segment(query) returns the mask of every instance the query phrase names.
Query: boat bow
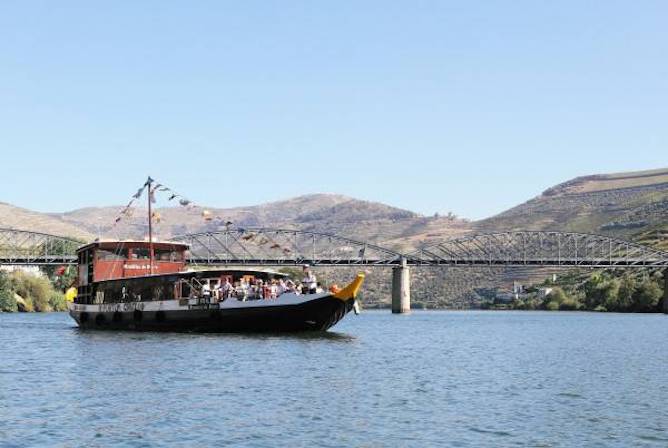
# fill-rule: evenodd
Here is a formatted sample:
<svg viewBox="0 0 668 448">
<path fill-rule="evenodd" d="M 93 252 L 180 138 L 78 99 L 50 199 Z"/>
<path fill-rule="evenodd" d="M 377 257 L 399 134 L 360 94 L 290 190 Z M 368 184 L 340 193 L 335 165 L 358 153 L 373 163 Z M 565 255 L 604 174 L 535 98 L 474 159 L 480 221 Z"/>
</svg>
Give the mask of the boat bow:
<svg viewBox="0 0 668 448">
<path fill-rule="evenodd" d="M 339 291 L 332 294 L 332 296 L 336 298 L 345 302 L 351 299 L 355 299 L 364 281 L 365 277 L 364 273 L 359 273 L 355 279 L 348 285 L 343 289 Z"/>
</svg>

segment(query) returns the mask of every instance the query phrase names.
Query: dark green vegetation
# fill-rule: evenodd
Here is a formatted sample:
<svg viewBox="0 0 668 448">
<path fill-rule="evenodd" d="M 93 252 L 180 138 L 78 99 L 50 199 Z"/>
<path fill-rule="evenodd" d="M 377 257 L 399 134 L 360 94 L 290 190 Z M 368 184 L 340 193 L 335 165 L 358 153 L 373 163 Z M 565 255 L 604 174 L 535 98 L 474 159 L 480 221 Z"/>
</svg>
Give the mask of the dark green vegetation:
<svg viewBox="0 0 668 448">
<path fill-rule="evenodd" d="M 32 312 L 65 311 L 67 306 L 64 294 L 54 283 L 47 278 L 19 271 L 8 273 L 0 271 L 0 312 L 13 312 L 17 311 Z"/>
<path fill-rule="evenodd" d="M 517 299 L 504 306 L 513 309 L 533 310 L 537 309 L 554 311 L 559 310 L 576 311 L 574 310 L 625 312 L 658 312 L 662 311 L 663 285 L 663 276 L 660 271 L 650 272 L 641 272 L 597 271 L 593 272 L 570 272 L 560 277 L 555 281 L 548 279 L 542 284 L 530 288 Z M 492 308 L 498 305 L 487 302 L 486 307 Z M 548 294 L 541 294 L 541 291 L 551 290 Z"/>
</svg>

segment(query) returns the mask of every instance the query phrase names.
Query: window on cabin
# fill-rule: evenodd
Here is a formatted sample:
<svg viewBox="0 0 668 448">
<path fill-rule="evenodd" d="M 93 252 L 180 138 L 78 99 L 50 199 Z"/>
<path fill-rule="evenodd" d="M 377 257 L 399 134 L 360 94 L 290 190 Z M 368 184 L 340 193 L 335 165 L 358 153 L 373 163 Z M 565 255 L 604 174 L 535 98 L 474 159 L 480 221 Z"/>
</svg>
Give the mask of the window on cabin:
<svg viewBox="0 0 668 448">
<path fill-rule="evenodd" d="M 155 252 L 155 259 L 159 261 L 169 261 L 171 262 L 182 261 L 182 254 L 180 251 L 165 249 L 155 249 L 154 254 Z"/>
<path fill-rule="evenodd" d="M 97 259 L 103 261 L 117 261 L 124 260 L 128 258 L 128 249 L 121 249 L 113 251 L 105 250 L 101 249 L 97 249 L 96 253 L 97 255 Z"/>
<path fill-rule="evenodd" d="M 148 248 L 133 248 L 132 253 L 132 258 L 135 259 L 149 259 L 150 257 L 150 252 Z"/>
</svg>

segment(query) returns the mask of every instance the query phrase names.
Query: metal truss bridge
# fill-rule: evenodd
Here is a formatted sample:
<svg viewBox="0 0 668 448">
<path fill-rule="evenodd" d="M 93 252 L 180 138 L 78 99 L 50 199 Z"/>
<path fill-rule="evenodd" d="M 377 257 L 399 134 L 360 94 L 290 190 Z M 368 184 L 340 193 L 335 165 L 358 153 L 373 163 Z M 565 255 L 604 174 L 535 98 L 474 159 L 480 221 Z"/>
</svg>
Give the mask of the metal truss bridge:
<svg viewBox="0 0 668 448">
<path fill-rule="evenodd" d="M 645 246 L 605 236 L 575 233 L 535 231 L 526 231 L 480 234 L 449 240 L 426 246 L 412 253 L 403 254 L 393 250 L 361 241 L 317 232 L 265 228 L 239 229 L 186 235 L 175 238 L 190 245 L 191 262 L 197 264 L 272 265 L 276 266 L 306 263 L 314 265 L 356 265 L 379 266 L 413 265 L 420 266 L 558 266 L 609 267 L 668 267 L 668 254 Z"/>
<path fill-rule="evenodd" d="M 477 234 L 427 245 L 414 252 L 405 254 L 387 248 L 357 240 L 319 232 L 265 228 L 232 228 L 222 231 L 183 235 L 173 239 L 190 245 L 190 262 L 194 264 L 215 265 L 293 266 L 304 263 L 323 266 L 508 266 L 621 267 L 628 268 L 653 267 L 668 267 L 668 253 L 645 246 L 601 235 L 540 231 L 523 231 Z M 84 242 L 48 234 L 12 229 L 0 229 L 0 265 L 49 265 L 72 264 L 76 262 L 75 251 Z"/>
<path fill-rule="evenodd" d="M 51 265 L 74 264 L 76 260 L 75 249 L 85 243 L 83 242 L 68 238 L 43 233 L 21 230 L 0 228 L 0 265 Z"/>
</svg>

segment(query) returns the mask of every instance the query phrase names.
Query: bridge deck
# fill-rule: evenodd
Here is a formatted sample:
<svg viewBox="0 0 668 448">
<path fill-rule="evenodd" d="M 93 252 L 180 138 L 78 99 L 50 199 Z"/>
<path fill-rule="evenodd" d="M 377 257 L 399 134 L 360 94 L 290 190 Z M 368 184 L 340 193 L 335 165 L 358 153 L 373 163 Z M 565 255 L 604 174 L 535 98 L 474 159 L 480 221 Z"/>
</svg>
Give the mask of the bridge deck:
<svg viewBox="0 0 668 448">
<path fill-rule="evenodd" d="M 291 229 L 251 228 L 232 228 L 221 231 L 186 235 L 174 239 L 190 245 L 190 263 L 208 265 L 296 266 L 304 263 L 323 266 L 395 266 L 403 263 L 414 266 L 493 266 L 610 267 L 629 268 L 652 267 L 668 267 L 668 253 L 645 246 L 607 236 L 563 232 L 519 231 L 471 235 L 463 238 L 448 240 L 425 246 L 413 253 L 405 254 L 374 244 L 329 234 Z M 59 265 L 76 263 L 75 251 L 81 242 L 57 236 L 13 229 L 0 229 L 0 265 Z"/>
</svg>

